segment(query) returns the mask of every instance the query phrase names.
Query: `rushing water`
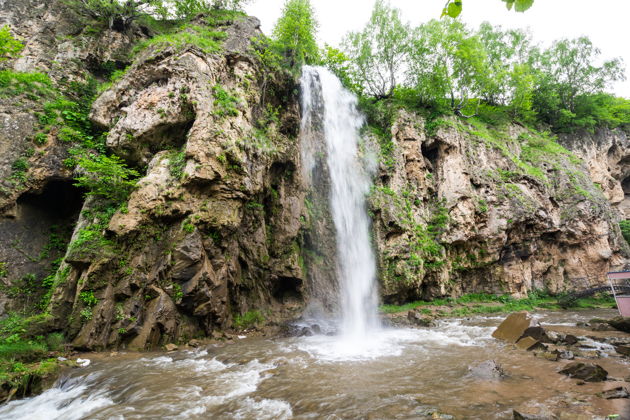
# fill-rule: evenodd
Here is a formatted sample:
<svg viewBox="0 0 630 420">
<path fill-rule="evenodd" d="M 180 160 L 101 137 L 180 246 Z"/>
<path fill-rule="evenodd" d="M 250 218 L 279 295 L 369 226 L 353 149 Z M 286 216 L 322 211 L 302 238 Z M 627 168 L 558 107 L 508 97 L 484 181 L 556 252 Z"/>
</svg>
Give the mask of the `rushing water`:
<svg viewBox="0 0 630 420">
<path fill-rule="evenodd" d="M 341 327 L 341 337 L 346 343 L 337 343 L 341 351 L 351 343 L 353 347 L 357 346 L 356 340 L 366 340 L 378 327 L 377 316 L 376 265 L 369 234 L 370 224 L 366 207 L 366 196 L 370 187 L 370 178 L 359 156 L 359 131 L 365 120 L 357 108 L 357 98 L 343 87 L 337 77 L 325 68 L 305 66 L 301 80 L 303 123 L 317 119 L 321 120 L 321 134 L 326 145 L 326 160 L 330 182 L 330 207 L 336 233 L 338 272 L 338 278 L 341 294 L 340 305 L 342 314 Z M 310 166 L 307 158 L 306 167 Z"/>
<path fill-rule="evenodd" d="M 606 400 L 595 395 L 604 387 L 621 386 L 623 382 L 590 383 L 580 386 L 557 372 L 566 361 L 550 362 L 492 339 L 491 333 L 504 317 L 494 316 L 441 321 L 436 328 L 387 330 L 386 349 L 375 358 L 368 354 L 344 360 L 321 353 L 321 337 L 269 339 L 254 338 L 239 340 L 232 344 L 219 344 L 200 349 L 170 353 L 120 354 L 116 356 L 91 356 L 92 364 L 86 368 L 70 370 L 53 388 L 36 397 L 0 406 L 0 419 L 24 420 L 143 419 L 241 419 L 245 420 L 274 419 L 431 419 L 433 411 L 451 415 L 456 419 L 512 419 L 512 408 L 528 412 L 564 411 L 566 420 L 586 413 L 588 418 L 603 418 L 610 414 L 620 414 L 619 420 L 630 418 L 629 400 Z M 596 317 L 610 317 L 614 311 L 600 311 L 548 313 L 542 318 L 546 325 L 570 325 Z M 498 361 L 510 376 L 503 380 L 484 380 L 470 375 L 468 368 L 489 359 Z M 613 356 L 596 360 L 614 377 L 622 378 L 630 374 L 628 361 Z"/>
</svg>

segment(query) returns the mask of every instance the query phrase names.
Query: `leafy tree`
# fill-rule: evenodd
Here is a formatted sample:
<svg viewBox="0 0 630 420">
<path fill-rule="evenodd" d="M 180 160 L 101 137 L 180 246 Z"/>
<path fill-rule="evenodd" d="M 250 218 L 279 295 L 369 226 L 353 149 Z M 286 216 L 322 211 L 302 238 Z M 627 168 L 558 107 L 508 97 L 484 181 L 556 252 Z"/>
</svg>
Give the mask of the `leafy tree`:
<svg viewBox="0 0 630 420">
<path fill-rule="evenodd" d="M 109 29 L 123 31 L 129 28 L 133 22 L 145 16 L 158 17 L 164 20 L 171 19 L 188 20 L 203 12 L 207 12 L 214 9 L 237 9 L 249 0 L 63 0 L 72 8 L 81 15 L 107 24 Z"/>
<path fill-rule="evenodd" d="M 579 117 L 577 113 L 579 104 L 582 111 L 594 105 L 593 101 L 589 106 L 585 106 L 586 97 L 590 95 L 601 94 L 612 82 L 625 79 L 621 59 L 606 60 L 601 66 L 594 65 L 601 53 L 588 38 L 582 37 L 577 39 L 556 41 L 549 49 L 542 52 L 536 49 L 532 50 L 530 62 L 535 70 L 536 82 L 533 100 L 535 109 L 544 120 L 557 126 L 570 126 L 572 120 L 582 126 L 585 121 L 579 122 L 585 116 Z"/>
<path fill-rule="evenodd" d="M 208 12 L 214 9 L 229 10 L 239 10 L 242 5 L 248 1 L 246 0 L 163 0 L 160 6 L 160 14 L 168 18 L 172 12 L 175 18 L 184 20 L 188 20 L 194 17 L 200 13 Z"/>
<path fill-rule="evenodd" d="M 351 63 L 353 77 L 363 88 L 365 93 L 380 99 L 390 97 L 397 85 L 397 80 L 404 66 L 409 47 L 411 28 L 401 21 L 399 9 L 393 8 L 383 0 L 377 0 L 370 19 L 365 28 L 360 32 L 350 32 L 344 42 L 344 45 Z"/>
<path fill-rule="evenodd" d="M 152 14 L 165 10 L 166 6 L 163 0 L 66 0 L 66 3 L 81 15 L 99 21 L 106 22 L 109 29 L 113 29 L 122 31 L 130 27 L 134 21 L 145 15 Z"/>
<path fill-rule="evenodd" d="M 323 64 L 337 76 L 345 87 L 353 91 L 358 92 L 361 88 L 354 81 L 351 75 L 351 62 L 349 57 L 342 51 L 329 45 L 325 45 L 322 58 Z"/>
<path fill-rule="evenodd" d="M 284 6 L 281 16 L 274 27 L 273 33 L 276 48 L 280 50 L 286 61 L 286 64 L 291 68 L 298 68 L 305 64 L 311 64 L 319 61 L 319 49 L 316 40 L 316 34 L 318 26 L 310 0 L 287 0 Z"/>
<path fill-rule="evenodd" d="M 455 20 L 441 21 L 433 20 L 417 28 L 414 32 L 407 74 L 407 80 L 419 93 L 422 101 L 428 104 L 433 104 L 442 109 L 449 108 L 459 115 L 463 115 L 461 111 L 469 105 L 469 100 L 481 97 L 487 85 L 489 72 L 487 54 L 481 41 L 468 30 L 463 23 Z"/>
<path fill-rule="evenodd" d="M 442 12 L 442 16 L 449 16 L 453 18 L 457 18 L 461 13 L 463 9 L 463 0 L 448 0 Z M 535 0 L 500 0 L 505 3 L 508 10 L 514 9 L 517 12 L 523 12 L 529 9 L 533 4 Z"/>
<path fill-rule="evenodd" d="M 24 45 L 13 37 L 11 33 L 8 25 L 6 25 L 0 29 L 0 62 L 7 60 L 7 59 L 16 57 L 20 53 L 24 47 Z"/>
</svg>

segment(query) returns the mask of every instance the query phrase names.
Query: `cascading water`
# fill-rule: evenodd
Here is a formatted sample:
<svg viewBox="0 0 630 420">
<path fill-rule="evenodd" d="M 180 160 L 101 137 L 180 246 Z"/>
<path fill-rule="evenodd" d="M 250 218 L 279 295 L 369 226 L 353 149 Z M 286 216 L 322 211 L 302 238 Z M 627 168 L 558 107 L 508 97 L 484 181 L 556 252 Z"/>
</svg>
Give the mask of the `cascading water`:
<svg viewBox="0 0 630 420">
<path fill-rule="evenodd" d="M 303 127 L 319 120 L 320 141 L 325 142 L 326 164 L 330 180 L 330 212 L 332 216 L 336 233 L 337 257 L 337 275 L 341 294 L 340 301 L 342 318 L 341 333 L 347 337 L 365 337 L 369 331 L 378 329 L 376 281 L 376 264 L 369 233 L 370 225 L 366 207 L 366 196 L 371 184 L 368 170 L 359 157 L 359 131 L 365 120 L 357 108 L 357 98 L 343 87 L 338 78 L 325 68 L 304 66 L 301 81 L 302 91 Z M 306 146 L 303 151 L 306 171 L 312 171 L 315 166 L 314 161 L 315 148 Z"/>
</svg>

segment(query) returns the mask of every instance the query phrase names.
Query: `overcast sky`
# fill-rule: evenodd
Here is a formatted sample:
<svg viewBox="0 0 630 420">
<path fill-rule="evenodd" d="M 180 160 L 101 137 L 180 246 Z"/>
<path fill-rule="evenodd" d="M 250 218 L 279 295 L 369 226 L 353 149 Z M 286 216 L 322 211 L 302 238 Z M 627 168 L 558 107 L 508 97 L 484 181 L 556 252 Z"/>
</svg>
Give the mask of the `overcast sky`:
<svg viewBox="0 0 630 420">
<path fill-rule="evenodd" d="M 626 75 L 630 75 L 628 68 L 630 64 L 630 0 L 535 0 L 533 7 L 525 13 L 508 12 L 500 0 L 464 0 L 463 20 L 475 27 L 484 21 L 510 28 L 530 28 L 535 41 L 548 45 L 555 39 L 567 37 L 589 36 L 595 45 L 600 48 L 604 58 L 622 57 L 626 68 Z M 346 31 L 363 28 L 370 15 L 375 0 L 310 0 L 314 6 L 319 23 L 319 40 L 338 47 Z M 392 5 L 402 10 L 402 17 L 415 25 L 439 17 L 446 0 L 389 0 Z M 251 0 L 245 10 L 251 15 L 258 17 L 261 21 L 263 31 L 269 36 L 286 0 Z M 630 80 L 614 85 L 613 90 L 615 94 L 630 98 Z"/>
</svg>

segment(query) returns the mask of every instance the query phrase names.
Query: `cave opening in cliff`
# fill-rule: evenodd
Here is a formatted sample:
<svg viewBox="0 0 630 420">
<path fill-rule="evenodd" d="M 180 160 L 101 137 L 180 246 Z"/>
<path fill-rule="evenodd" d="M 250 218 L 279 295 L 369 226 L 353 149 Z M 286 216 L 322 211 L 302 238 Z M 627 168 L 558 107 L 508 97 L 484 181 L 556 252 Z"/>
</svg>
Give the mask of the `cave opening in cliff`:
<svg viewBox="0 0 630 420">
<path fill-rule="evenodd" d="M 50 180 L 40 191 L 24 193 L 17 201 L 19 207 L 27 207 L 35 211 L 42 213 L 44 219 L 74 222 L 84 202 L 84 190 L 74 186 L 72 180 Z"/>
<path fill-rule="evenodd" d="M 428 170 L 431 172 L 435 171 L 437 164 L 439 156 L 439 152 L 437 142 L 433 142 L 432 144 L 422 143 L 421 146 L 421 153 L 425 159 L 425 163 L 427 163 Z"/>
<path fill-rule="evenodd" d="M 0 244 L 0 261 L 10 261 L 9 274 L 9 281 L 14 282 L 25 278 L 42 279 L 49 274 L 53 262 L 64 255 L 72 234 L 73 229 L 84 200 L 82 190 L 74 186 L 72 180 L 51 180 L 40 190 L 24 193 L 18 199 L 10 218 L 0 218 L 0 230 L 3 240 Z"/>
<path fill-rule="evenodd" d="M 630 176 L 628 177 L 626 177 L 622 182 L 622 188 L 626 199 L 630 199 Z"/>
<path fill-rule="evenodd" d="M 297 278 L 289 277 L 279 277 L 274 283 L 272 294 L 275 299 L 282 304 L 286 304 L 293 301 L 296 302 L 301 302 L 303 299 L 301 290 L 302 284 L 302 280 Z"/>
</svg>

